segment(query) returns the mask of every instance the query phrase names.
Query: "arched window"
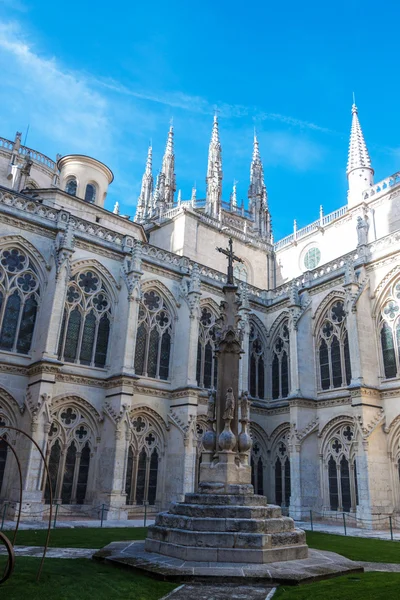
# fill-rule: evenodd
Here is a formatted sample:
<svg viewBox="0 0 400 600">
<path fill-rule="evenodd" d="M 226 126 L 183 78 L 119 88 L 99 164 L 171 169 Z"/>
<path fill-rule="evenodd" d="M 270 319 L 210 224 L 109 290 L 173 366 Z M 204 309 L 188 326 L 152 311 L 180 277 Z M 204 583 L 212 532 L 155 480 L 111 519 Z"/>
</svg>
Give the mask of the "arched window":
<svg viewBox="0 0 400 600">
<path fill-rule="evenodd" d="M 216 330 L 216 316 L 206 307 L 202 309 L 199 325 L 198 352 L 197 353 L 197 372 L 196 370 L 197 385 L 202 388 L 216 388 L 217 384 L 217 360 L 214 354 L 215 350 Z"/>
<path fill-rule="evenodd" d="M 110 329 L 111 313 L 111 302 L 105 284 L 100 276 L 90 270 L 74 274 L 68 285 L 66 301 L 59 343 L 59 358 L 63 361 L 104 368 L 106 364 L 107 353 Z"/>
<path fill-rule="evenodd" d="M 320 380 L 320 389 L 325 390 L 342 387 L 350 384 L 351 378 L 351 371 L 349 345 L 347 332 L 344 306 L 342 301 L 336 301 L 326 312 L 318 334 L 317 346 L 318 350 L 318 357 Z"/>
<path fill-rule="evenodd" d="M 91 203 L 95 202 L 96 196 L 96 188 L 94 184 L 87 184 L 85 192 L 85 201 Z"/>
<path fill-rule="evenodd" d="M 354 426 L 349 424 L 340 425 L 331 432 L 325 444 L 326 468 L 328 481 L 329 497 L 329 502 L 330 510 L 337 511 L 354 512 L 358 503 L 358 492 L 357 469 L 356 460 L 353 453 L 354 439 Z"/>
<path fill-rule="evenodd" d="M 255 398 L 265 399 L 265 367 L 266 363 L 265 358 L 265 348 L 263 340 L 260 333 L 254 323 L 250 326 L 249 347 L 249 387 L 250 395 Z"/>
<path fill-rule="evenodd" d="M 66 193 L 67 193 L 73 196 L 76 196 L 77 192 L 77 181 L 75 178 L 71 178 L 67 181 L 65 189 Z"/>
<path fill-rule="evenodd" d="M 400 282 L 396 281 L 391 287 L 384 301 L 380 316 L 380 338 L 384 372 L 384 376 L 388 379 L 400 376 Z"/>
<path fill-rule="evenodd" d="M 157 429 L 151 421 L 146 415 L 139 415 L 134 417 L 131 426 L 131 442 L 129 448 L 125 484 L 126 500 L 127 504 L 139 505 L 143 505 L 144 502 L 148 502 L 150 506 L 155 506 L 157 499 L 157 491 L 159 467 L 161 448 L 161 441 Z"/>
<path fill-rule="evenodd" d="M 264 495 L 264 474 L 265 460 L 262 455 L 261 446 L 258 440 L 255 440 L 253 443 L 251 453 L 252 484 L 254 488 L 254 494 Z"/>
<path fill-rule="evenodd" d="M 25 252 L 17 248 L 9 248 L 1 250 L 0 257 L 0 349 L 17 353 L 26 354 L 30 351 L 40 295 L 39 280 L 37 270 Z"/>
<path fill-rule="evenodd" d="M 166 302 L 156 290 L 151 290 L 144 293 L 142 302 L 140 303 L 136 344 L 135 357 L 135 374 L 159 379 L 167 380 L 169 376 L 170 357 L 172 336 L 172 319 L 171 314 Z"/>
<path fill-rule="evenodd" d="M 273 453 L 275 457 L 274 463 L 275 473 L 275 500 L 277 505 L 288 507 L 290 506 L 291 488 L 290 461 L 288 450 L 288 434 L 284 434 L 275 444 L 274 447 L 275 449 Z"/>
<path fill-rule="evenodd" d="M 91 464 L 91 446 L 95 437 L 86 417 L 81 411 L 74 406 L 67 405 L 56 410 L 53 414 L 54 419 L 49 432 L 48 463 L 53 497 L 53 501 L 65 504 L 85 504 Z M 46 503 L 50 503 L 50 494 L 47 480 L 46 482 L 44 498 Z"/>
<path fill-rule="evenodd" d="M 287 322 L 283 322 L 280 326 L 278 331 L 275 336 L 272 346 L 272 398 L 274 399 L 287 398 L 289 391 L 289 331 Z"/>
</svg>

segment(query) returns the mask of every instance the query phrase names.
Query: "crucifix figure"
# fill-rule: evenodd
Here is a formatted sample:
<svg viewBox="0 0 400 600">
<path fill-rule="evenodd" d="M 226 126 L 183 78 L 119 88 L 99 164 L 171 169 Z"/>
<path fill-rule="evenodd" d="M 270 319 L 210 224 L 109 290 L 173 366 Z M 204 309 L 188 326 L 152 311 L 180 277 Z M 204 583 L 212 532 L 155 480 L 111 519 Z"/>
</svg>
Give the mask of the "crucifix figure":
<svg viewBox="0 0 400 600">
<path fill-rule="evenodd" d="M 229 238 L 229 249 L 225 249 L 218 247 L 216 249 L 228 257 L 228 266 L 227 285 L 234 285 L 233 270 L 233 262 L 235 261 L 243 263 L 243 260 L 235 255 L 233 251 L 233 243 L 232 238 Z"/>
</svg>

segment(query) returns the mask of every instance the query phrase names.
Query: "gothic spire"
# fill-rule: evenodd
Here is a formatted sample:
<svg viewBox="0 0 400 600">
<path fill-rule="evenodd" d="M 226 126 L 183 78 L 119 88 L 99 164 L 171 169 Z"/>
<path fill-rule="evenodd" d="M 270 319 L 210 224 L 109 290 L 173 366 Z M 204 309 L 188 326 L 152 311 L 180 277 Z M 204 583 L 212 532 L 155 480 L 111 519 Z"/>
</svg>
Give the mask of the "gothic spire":
<svg viewBox="0 0 400 600">
<path fill-rule="evenodd" d="M 270 238 L 270 223 L 268 207 L 268 201 L 267 192 L 265 184 L 263 167 L 259 150 L 259 144 L 257 136 L 255 131 L 254 135 L 252 160 L 250 168 L 250 184 L 248 193 L 249 203 L 249 209 L 252 214 L 254 222 L 254 230 L 264 237 Z"/>
<path fill-rule="evenodd" d="M 163 159 L 161 172 L 165 177 L 165 185 L 164 198 L 165 208 L 172 208 L 174 201 L 174 196 L 176 189 L 175 174 L 174 170 L 175 166 L 174 143 L 174 138 L 173 127 L 171 124 L 167 139 L 166 147 Z"/>
<path fill-rule="evenodd" d="M 348 204 L 355 205 L 359 203 L 363 200 L 363 193 L 369 186 L 373 185 L 373 179 L 374 171 L 372 167 L 371 161 L 363 134 L 361 128 L 358 116 L 358 108 L 353 100 L 352 111 L 352 121 L 349 148 L 347 165 L 348 191 Z"/>
<path fill-rule="evenodd" d="M 208 156 L 208 164 L 206 181 L 207 185 L 206 202 L 206 213 L 218 219 L 222 205 L 222 154 L 219 136 L 218 119 L 215 114 Z"/>
<path fill-rule="evenodd" d="M 234 179 L 233 186 L 230 198 L 230 209 L 231 211 L 235 211 L 237 207 L 237 181 L 235 180 Z"/>
<path fill-rule="evenodd" d="M 138 200 L 136 213 L 134 221 L 138 222 L 143 222 L 150 217 L 152 200 L 153 188 L 152 161 L 152 146 L 149 145 L 145 170 L 142 178 L 142 182 L 140 194 Z"/>
</svg>

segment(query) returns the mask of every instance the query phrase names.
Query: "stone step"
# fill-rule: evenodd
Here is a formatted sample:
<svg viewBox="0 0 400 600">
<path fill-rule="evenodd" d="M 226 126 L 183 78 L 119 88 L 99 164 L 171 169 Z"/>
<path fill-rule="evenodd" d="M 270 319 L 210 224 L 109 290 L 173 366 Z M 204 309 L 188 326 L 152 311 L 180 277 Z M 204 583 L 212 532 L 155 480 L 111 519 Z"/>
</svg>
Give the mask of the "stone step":
<svg viewBox="0 0 400 600">
<path fill-rule="evenodd" d="M 187 561 L 236 563 L 249 564 L 254 564 L 271 563 L 283 561 L 305 559 L 308 557 L 308 549 L 307 545 L 298 544 L 291 546 L 283 546 L 264 549 L 234 548 L 216 548 L 185 546 L 153 539 L 147 538 L 145 544 L 145 550 L 149 552 L 161 554 Z"/>
<path fill-rule="evenodd" d="M 284 517 L 267 519 L 255 519 L 213 518 L 207 517 L 203 518 L 178 515 L 165 512 L 157 514 L 155 525 L 162 527 L 173 528 L 195 531 L 234 532 L 263 533 L 279 533 L 294 530 L 294 520 L 288 517 Z"/>
<path fill-rule="evenodd" d="M 160 541 L 183 546 L 210 548 L 231 548 L 264 549 L 274 547 L 296 545 L 305 543 L 305 532 L 298 530 L 288 531 L 275 534 L 235 532 L 192 531 L 181 529 L 176 529 L 156 525 L 149 527 L 148 538 Z"/>
<path fill-rule="evenodd" d="M 251 494 L 242 495 L 238 494 L 206 494 L 190 493 L 185 495 L 185 503 L 190 504 L 216 505 L 231 506 L 266 506 L 268 505 L 266 496 Z"/>
<path fill-rule="evenodd" d="M 282 518 L 281 508 L 275 505 L 257 506 L 226 505 L 210 506 L 201 504 L 187 503 L 176 503 L 171 506 L 169 512 L 173 514 L 191 517 L 208 518 L 220 518 L 243 519 L 261 519 Z"/>
</svg>

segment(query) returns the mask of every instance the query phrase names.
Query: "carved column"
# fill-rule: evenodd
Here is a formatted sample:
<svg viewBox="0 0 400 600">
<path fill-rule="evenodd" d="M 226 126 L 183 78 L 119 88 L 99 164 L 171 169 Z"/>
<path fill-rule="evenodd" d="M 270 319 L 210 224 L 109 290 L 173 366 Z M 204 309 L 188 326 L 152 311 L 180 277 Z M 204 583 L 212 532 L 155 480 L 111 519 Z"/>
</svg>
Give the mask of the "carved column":
<svg viewBox="0 0 400 600">
<path fill-rule="evenodd" d="M 241 357 L 239 377 L 239 393 L 245 392 L 249 390 L 249 348 L 250 326 L 250 317 L 249 319 L 250 308 L 248 300 L 247 286 L 242 289 L 241 300 L 242 303 L 239 311 L 241 319 L 242 347 L 243 353 Z"/>
<path fill-rule="evenodd" d="M 297 288 L 294 283 L 291 288 L 289 310 L 289 343 L 290 365 L 290 389 L 289 391 L 290 395 L 294 395 L 299 394 L 300 390 L 299 372 L 298 363 L 298 347 L 297 336 L 298 338 L 297 323 L 298 319 L 301 313 L 300 302 Z"/>
<path fill-rule="evenodd" d="M 351 370 L 351 384 L 355 385 L 356 384 L 360 385 L 363 381 L 359 342 L 356 307 L 353 302 L 359 287 L 358 283 L 354 283 L 354 270 L 352 265 L 346 265 L 345 283 L 343 287 L 344 287 L 346 294 L 345 298 L 346 318 L 346 323 L 348 334 Z"/>
<path fill-rule="evenodd" d="M 189 282 L 189 288 L 187 294 L 187 299 L 190 311 L 189 334 L 188 360 L 187 373 L 187 385 L 193 386 L 197 386 L 198 383 L 196 378 L 197 362 L 198 341 L 199 333 L 200 307 L 201 290 L 200 273 L 198 265 L 194 263 Z"/>
<path fill-rule="evenodd" d="M 121 315 L 122 327 L 122 335 L 120 340 L 118 341 L 121 345 L 120 356 L 117 349 L 117 355 L 120 357 L 121 365 L 115 364 L 114 367 L 118 372 L 120 366 L 122 366 L 122 372 L 129 374 L 134 374 L 134 361 L 136 341 L 138 316 L 141 297 L 141 291 L 140 282 L 143 272 L 141 269 L 141 246 L 136 240 L 130 255 L 126 257 L 122 269 L 122 275 L 125 281 L 128 291 L 125 315 Z"/>
<path fill-rule="evenodd" d="M 289 515 L 295 519 L 300 519 L 302 516 L 302 504 L 301 481 L 301 475 L 300 452 L 301 448 L 300 444 L 291 442 L 289 446 L 290 456 L 290 475 L 291 489 L 290 500 Z"/>
</svg>

